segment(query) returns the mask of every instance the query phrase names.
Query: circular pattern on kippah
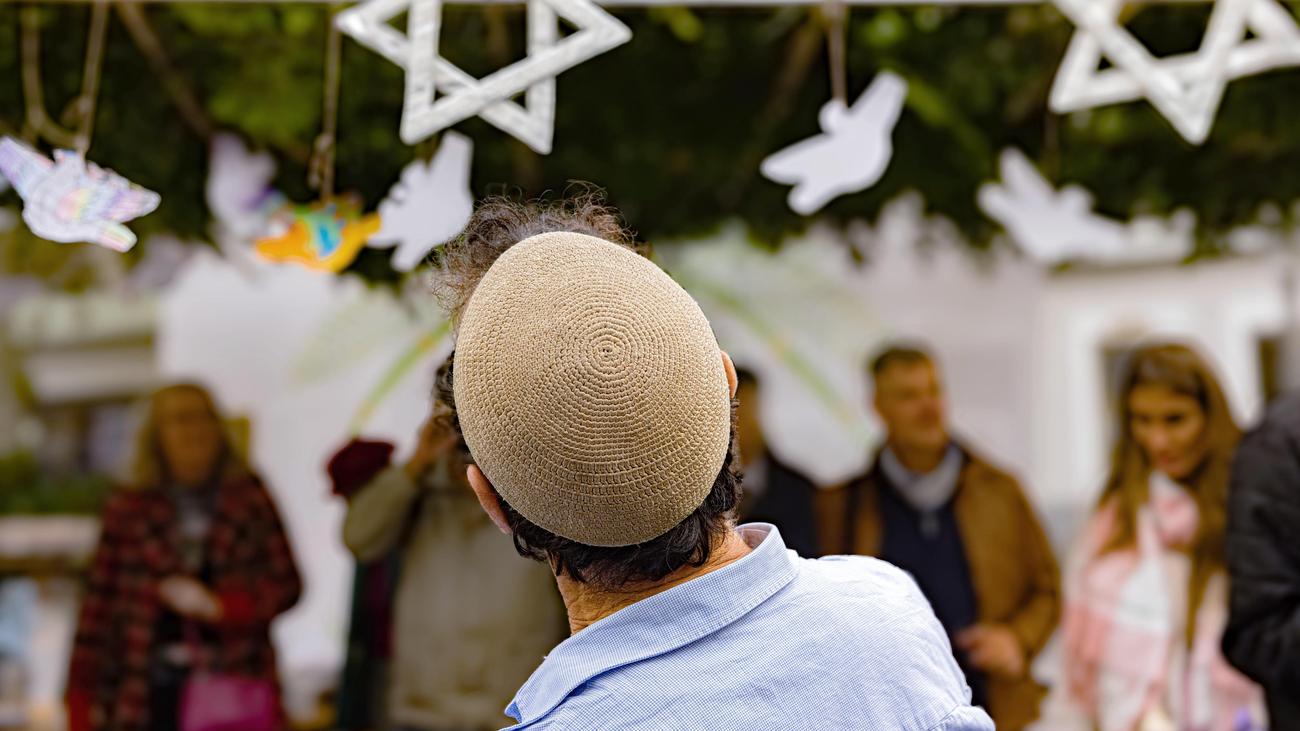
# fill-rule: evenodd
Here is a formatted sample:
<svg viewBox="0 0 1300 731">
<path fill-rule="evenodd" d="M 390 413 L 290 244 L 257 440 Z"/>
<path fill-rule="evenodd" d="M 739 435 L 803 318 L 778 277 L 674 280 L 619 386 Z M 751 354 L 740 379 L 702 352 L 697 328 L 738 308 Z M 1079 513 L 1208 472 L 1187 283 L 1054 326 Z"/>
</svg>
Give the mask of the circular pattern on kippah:
<svg viewBox="0 0 1300 731">
<path fill-rule="evenodd" d="M 481 280 L 463 314 L 457 338 L 454 391 L 461 427 L 474 460 L 507 502 L 528 520 L 558 535 L 591 546 L 630 546 L 662 535 L 696 509 L 707 496 L 725 459 L 730 437 L 730 396 L 720 351 L 708 321 L 693 299 L 656 265 L 628 249 L 589 235 L 556 232 L 530 237 L 502 254 Z"/>
</svg>

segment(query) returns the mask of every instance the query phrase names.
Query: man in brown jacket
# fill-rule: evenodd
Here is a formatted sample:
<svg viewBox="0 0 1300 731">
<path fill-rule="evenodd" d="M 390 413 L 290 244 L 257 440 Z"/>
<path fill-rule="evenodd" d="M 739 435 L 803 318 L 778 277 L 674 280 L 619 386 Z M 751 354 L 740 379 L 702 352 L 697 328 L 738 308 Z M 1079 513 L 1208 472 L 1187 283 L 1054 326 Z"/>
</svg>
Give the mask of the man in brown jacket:
<svg viewBox="0 0 1300 731">
<path fill-rule="evenodd" d="M 1044 690 L 1029 674 L 1029 665 L 1054 630 L 1060 610 L 1058 566 L 1041 526 L 1016 479 L 989 464 L 950 436 L 946 422 L 944 397 L 934 359 L 922 349 L 900 346 L 887 349 L 871 364 L 875 387 L 874 405 L 888 431 L 887 441 L 868 472 L 845 486 L 819 495 L 818 520 L 823 551 L 878 556 L 912 573 L 953 642 L 955 652 L 971 686 L 976 704 L 985 706 L 1001 731 L 1017 731 L 1035 719 Z"/>
</svg>

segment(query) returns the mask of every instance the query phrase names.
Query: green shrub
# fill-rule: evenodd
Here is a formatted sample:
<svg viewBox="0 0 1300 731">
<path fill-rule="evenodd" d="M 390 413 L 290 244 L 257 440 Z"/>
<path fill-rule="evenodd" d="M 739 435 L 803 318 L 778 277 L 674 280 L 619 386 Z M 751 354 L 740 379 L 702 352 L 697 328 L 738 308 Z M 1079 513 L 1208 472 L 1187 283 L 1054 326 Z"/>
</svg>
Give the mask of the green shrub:
<svg viewBox="0 0 1300 731">
<path fill-rule="evenodd" d="M 43 467 L 30 452 L 21 451 L 0 456 L 0 515 L 53 514 L 97 514 L 111 486 L 111 482 L 105 475 L 53 471 Z"/>
</svg>

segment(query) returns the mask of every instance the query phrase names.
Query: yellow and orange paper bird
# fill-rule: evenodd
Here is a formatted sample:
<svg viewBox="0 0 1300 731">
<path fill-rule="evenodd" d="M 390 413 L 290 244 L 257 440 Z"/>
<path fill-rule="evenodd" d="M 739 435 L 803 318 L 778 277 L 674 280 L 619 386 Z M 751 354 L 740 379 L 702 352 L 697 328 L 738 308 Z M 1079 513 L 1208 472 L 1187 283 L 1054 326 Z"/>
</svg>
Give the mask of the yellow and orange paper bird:
<svg viewBox="0 0 1300 731">
<path fill-rule="evenodd" d="M 308 268 L 336 273 L 346 268 L 356 257 L 369 238 L 381 228 L 381 220 L 378 214 L 362 215 L 362 202 L 355 196 L 343 196 L 302 206 L 292 206 L 272 216 L 271 232 L 256 242 L 256 250 L 263 258 L 277 262 L 293 262 Z"/>
</svg>

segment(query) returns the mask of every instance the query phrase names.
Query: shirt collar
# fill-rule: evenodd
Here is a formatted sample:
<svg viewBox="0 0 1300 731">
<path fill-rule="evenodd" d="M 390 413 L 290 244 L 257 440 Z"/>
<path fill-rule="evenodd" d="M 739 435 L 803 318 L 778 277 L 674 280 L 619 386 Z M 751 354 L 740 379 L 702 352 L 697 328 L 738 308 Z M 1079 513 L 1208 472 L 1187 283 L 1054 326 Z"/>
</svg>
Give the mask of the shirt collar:
<svg viewBox="0 0 1300 731">
<path fill-rule="evenodd" d="M 522 722 L 531 722 L 549 713 L 575 689 L 604 672 L 669 652 L 711 634 L 739 619 L 788 584 L 795 576 L 797 565 L 775 526 L 756 522 L 736 529 L 753 551 L 725 567 L 632 604 L 600 620 L 560 643 L 518 692 L 506 713 Z"/>
</svg>

